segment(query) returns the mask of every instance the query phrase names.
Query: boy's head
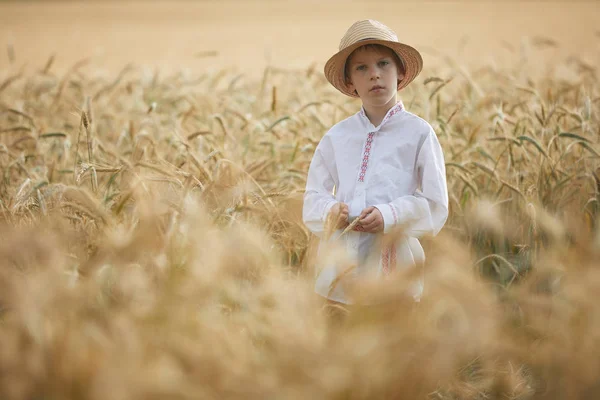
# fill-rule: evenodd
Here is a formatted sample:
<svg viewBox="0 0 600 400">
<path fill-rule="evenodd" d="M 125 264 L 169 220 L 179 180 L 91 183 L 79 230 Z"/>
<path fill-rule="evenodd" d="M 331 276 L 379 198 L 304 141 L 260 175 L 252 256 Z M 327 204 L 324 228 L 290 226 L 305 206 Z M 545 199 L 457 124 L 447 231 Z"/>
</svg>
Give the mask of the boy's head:
<svg viewBox="0 0 600 400">
<path fill-rule="evenodd" d="M 344 75 L 346 86 L 351 90 L 365 102 L 376 103 L 388 103 L 392 97 L 395 98 L 398 88 L 405 76 L 404 63 L 394 51 L 387 47 L 380 44 L 368 44 L 359 47 L 352 52 L 348 57 L 345 64 Z"/>
<path fill-rule="evenodd" d="M 395 33 L 389 28 L 378 21 L 370 20 L 363 20 L 355 23 L 350 27 L 340 42 L 339 52 L 330 58 L 325 66 L 325 75 L 330 83 L 344 94 L 353 97 L 362 97 L 363 92 L 367 95 L 362 86 L 363 82 L 368 86 L 369 81 L 360 81 L 366 79 L 364 73 L 370 69 L 368 65 L 361 66 L 356 63 L 371 62 L 371 72 L 380 73 L 392 70 L 392 75 L 396 74 L 396 84 L 392 86 L 391 81 L 387 81 L 386 89 L 400 90 L 410 83 L 420 72 L 422 68 L 422 58 L 418 51 L 412 47 L 399 42 Z"/>
</svg>

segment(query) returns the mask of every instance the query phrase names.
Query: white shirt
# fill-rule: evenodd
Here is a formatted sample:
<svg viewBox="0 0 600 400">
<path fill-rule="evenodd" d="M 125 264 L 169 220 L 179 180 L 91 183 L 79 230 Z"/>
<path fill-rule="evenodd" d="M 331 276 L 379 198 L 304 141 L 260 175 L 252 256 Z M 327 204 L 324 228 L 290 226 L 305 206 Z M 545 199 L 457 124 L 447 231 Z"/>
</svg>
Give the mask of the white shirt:
<svg viewBox="0 0 600 400">
<path fill-rule="evenodd" d="M 404 109 L 401 101 L 390 109 L 379 126 L 375 127 L 368 119 L 363 108 L 356 114 L 334 125 L 321 140 L 316 149 L 309 168 L 303 207 L 303 221 L 310 231 L 322 238 L 325 228 L 325 220 L 332 206 L 338 202 L 348 203 L 350 217 L 358 216 L 365 207 L 374 206 L 381 212 L 384 222 L 384 232 L 377 234 L 352 231 L 340 237 L 341 230 L 336 231 L 329 240 L 340 240 L 348 254 L 358 265 L 350 274 L 355 278 L 367 273 L 383 276 L 397 268 L 421 265 L 425 259 L 423 249 L 417 238 L 426 234 L 436 235 L 445 224 L 448 214 L 448 196 L 443 153 L 436 135 L 429 123 Z M 320 266 L 315 285 L 315 292 L 334 301 L 351 304 L 353 300 L 344 293 L 344 288 L 335 279 L 343 273 L 339 266 L 330 264 Z M 383 235 L 391 231 L 396 227 L 402 227 L 403 235 L 393 246 L 382 250 L 377 245 Z M 413 295 L 417 301 L 423 292 L 423 279 L 415 287 Z M 327 243 L 322 240 L 319 247 L 319 254 Z"/>
</svg>

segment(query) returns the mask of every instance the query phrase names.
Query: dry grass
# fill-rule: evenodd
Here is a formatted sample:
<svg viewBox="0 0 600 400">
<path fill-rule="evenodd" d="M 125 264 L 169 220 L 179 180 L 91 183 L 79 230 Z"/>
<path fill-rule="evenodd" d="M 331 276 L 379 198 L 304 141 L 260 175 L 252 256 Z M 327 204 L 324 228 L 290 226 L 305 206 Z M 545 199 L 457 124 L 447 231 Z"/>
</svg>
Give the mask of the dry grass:
<svg viewBox="0 0 600 400">
<path fill-rule="evenodd" d="M 600 283 L 599 263 L 600 238 L 598 225 L 600 88 L 597 68 L 572 60 L 561 65 L 569 75 L 528 76 L 526 67 L 430 70 L 401 94 L 407 108 L 432 122 L 445 149 L 452 215 L 442 235 L 427 242 L 427 294 L 417 309 L 402 298 L 410 273 L 368 288 L 390 304 L 373 310 L 355 309 L 342 323 L 334 324 L 312 292 L 313 241 L 300 221 L 301 201 L 307 167 L 317 142 L 331 124 L 355 111 L 358 105 L 333 92 L 314 67 L 299 71 L 267 69 L 262 80 L 253 81 L 225 70 L 215 74 L 163 76 L 130 66 L 108 79 L 83 61 L 58 77 L 48 68 L 36 73 L 3 70 L 0 80 L 0 219 L 0 399 L 70 399 L 305 398 L 558 399 L 589 399 L 599 395 L 600 308 L 594 298 Z"/>
</svg>

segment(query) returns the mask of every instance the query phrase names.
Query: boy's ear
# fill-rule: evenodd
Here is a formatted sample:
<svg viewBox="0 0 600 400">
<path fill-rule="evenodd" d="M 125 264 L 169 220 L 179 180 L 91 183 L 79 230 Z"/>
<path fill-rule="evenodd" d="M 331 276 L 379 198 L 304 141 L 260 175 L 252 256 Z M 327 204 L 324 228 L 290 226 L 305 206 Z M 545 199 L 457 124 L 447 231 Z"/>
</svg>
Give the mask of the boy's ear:
<svg viewBox="0 0 600 400">
<path fill-rule="evenodd" d="M 400 86 L 400 83 L 404 80 L 405 76 L 403 73 L 399 73 L 398 77 L 397 82 L 398 85 L 396 86 Z"/>
<path fill-rule="evenodd" d="M 347 77 L 345 80 L 345 82 L 348 87 L 351 91 L 355 91 L 355 87 L 352 82 L 350 78 Z"/>
</svg>

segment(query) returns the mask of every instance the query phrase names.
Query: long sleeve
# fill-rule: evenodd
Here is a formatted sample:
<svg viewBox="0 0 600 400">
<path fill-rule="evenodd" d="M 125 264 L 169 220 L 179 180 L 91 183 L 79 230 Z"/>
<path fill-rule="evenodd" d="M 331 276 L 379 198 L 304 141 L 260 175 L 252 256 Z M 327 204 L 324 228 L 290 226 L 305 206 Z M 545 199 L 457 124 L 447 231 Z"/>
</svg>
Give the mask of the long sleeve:
<svg viewBox="0 0 600 400">
<path fill-rule="evenodd" d="M 332 147 L 328 137 L 326 135 L 318 145 L 313 156 L 308 173 L 303 206 L 303 220 L 308 229 L 318 236 L 321 236 L 324 231 L 325 220 L 332 206 L 337 202 L 333 194 L 333 189 L 337 182 L 337 174 L 335 170 L 334 155 Z"/>
<path fill-rule="evenodd" d="M 382 214 L 384 221 L 384 233 L 387 233 L 400 226 L 406 235 L 412 237 L 420 237 L 426 235 L 436 235 L 446 222 L 448 215 L 448 195 L 446 179 L 445 163 L 441 147 L 434 131 L 431 128 L 418 153 L 416 164 L 420 188 L 412 195 L 401 196 L 389 203 L 376 205 Z"/>
</svg>

